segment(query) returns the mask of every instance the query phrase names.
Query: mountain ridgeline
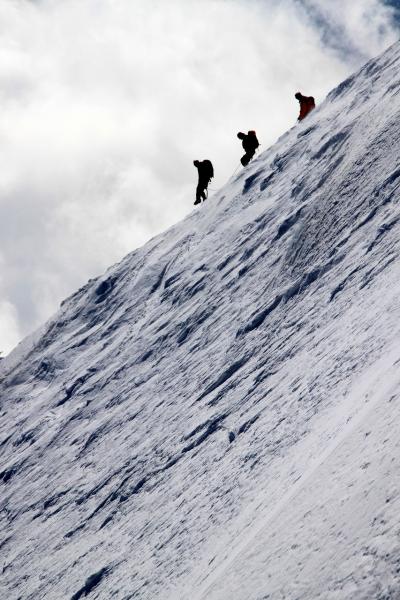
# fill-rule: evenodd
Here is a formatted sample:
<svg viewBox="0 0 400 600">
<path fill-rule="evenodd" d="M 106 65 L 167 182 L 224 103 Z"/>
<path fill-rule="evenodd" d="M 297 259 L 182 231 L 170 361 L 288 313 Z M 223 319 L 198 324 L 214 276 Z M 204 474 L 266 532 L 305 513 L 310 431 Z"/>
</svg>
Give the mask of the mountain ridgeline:
<svg viewBox="0 0 400 600">
<path fill-rule="evenodd" d="M 143 600 L 388 599 L 400 596 L 400 447 L 400 240 L 400 44 L 396 44 L 333 90 L 323 103 L 235 176 L 203 207 L 114 266 L 63 302 L 58 313 L 0 363 L 0 465 L 1 547 L 0 586 L 8 600 L 138 599 Z"/>
</svg>

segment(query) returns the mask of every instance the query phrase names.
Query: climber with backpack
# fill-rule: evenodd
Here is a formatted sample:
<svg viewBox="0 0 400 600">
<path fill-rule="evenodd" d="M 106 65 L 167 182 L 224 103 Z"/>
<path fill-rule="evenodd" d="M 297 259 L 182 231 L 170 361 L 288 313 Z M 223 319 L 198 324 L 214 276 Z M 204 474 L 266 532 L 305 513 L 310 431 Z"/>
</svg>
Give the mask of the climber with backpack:
<svg viewBox="0 0 400 600">
<path fill-rule="evenodd" d="M 298 119 L 298 121 L 302 121 L 315 107 L 315 101 L 313 97 L 311 95 L 310 97 L 304 96 L 299 92 L 295 93 L 295 98 L 299 101 L 300 105 L 300 113 Z"/>
<path fill-rule="evenodd" d="M 194 166 L 198 169 L 198 183 L 196 191 L 196 199 L 194 203 L 195 205 L 199 204 L 202 200 L 205 201 L 208 196 L 208 186 L 211 180 L 214 176 L 213 166 L 210 160 L 206 159 L 202 161 L 196 160 L 193 161 Z"/>
<path fill-rule="evenodd" d="M 244 166 L 248 165 L 248 164 L 253 157 L 256 151 L 259 146 L 259 143 L 256 134 L 255 130 L 251 130 L 246 134 L 239 132 L 237 135 L 238 138 L 242 140 L 242 146 L 245 151 L 245 155 L 241 159 L 241 164 Z"/>
</svg>

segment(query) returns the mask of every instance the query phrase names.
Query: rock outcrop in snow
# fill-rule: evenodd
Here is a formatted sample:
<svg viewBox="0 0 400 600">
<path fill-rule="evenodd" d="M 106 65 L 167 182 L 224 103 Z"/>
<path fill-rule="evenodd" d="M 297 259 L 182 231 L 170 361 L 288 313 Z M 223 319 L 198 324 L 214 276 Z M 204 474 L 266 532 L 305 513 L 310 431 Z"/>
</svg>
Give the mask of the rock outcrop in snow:
<svg viewBox="0 0 400 600">
<path fill-rule="evenodd" d="M 349 599 L 394 598 L 400 596 L 400 448 L 400 261 L 400 47 L 398 43 L 338 87 L 303 123 L 295 126 L 198 211 L 136 251 L 64 302 L 56 316 L 0 363 L 0 426 L 1 584 L 9 600 L 147 599 L 174 600 Z"/>
</svg>

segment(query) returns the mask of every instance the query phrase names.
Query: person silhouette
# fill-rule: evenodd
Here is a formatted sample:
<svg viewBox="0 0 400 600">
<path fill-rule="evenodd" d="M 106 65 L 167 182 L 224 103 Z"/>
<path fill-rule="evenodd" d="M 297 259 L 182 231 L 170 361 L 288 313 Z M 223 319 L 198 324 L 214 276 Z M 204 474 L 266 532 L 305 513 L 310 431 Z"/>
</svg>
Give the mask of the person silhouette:
<svg viewBox="0 0 400 600">
<path fill-rule="evenodd" d="M 211 180 L 214 176 L 214 171 L 213 166 L 210 160 L 206 159 L 202 161 L 196 160 L 193 161 L 194 166 L 198 169 L 198 184 L 196 190 L 196 199 L 194 203 L 196 205 L 207 199 L 208 195 L 208 186 Z"/>
<path fill-rule="evenodd" d="M 244 167 L 248 164 L 253 157 L 257 148 L 259 147 L 259 143 L 256 134 L 255 130 L 251 130 L 246 134 L 239 132 L 237 135 L 238 138 L 242 140 L 242 146 L 245 151 L 245 155 L 241 159 L 241 163 Z"/>
</svg>

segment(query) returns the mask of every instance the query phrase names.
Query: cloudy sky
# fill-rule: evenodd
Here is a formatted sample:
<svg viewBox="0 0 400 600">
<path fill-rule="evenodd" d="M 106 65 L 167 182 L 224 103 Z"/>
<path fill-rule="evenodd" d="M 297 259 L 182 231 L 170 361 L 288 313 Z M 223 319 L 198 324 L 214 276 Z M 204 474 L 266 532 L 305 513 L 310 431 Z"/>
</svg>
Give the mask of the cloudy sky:
<svg viewBox="0 0 400 600">
<path fill-rule="evenodd" d="M 242 150 L 236 132 L 255 128 L 264 150 L 296 121 L 298 108 L 293 96 L 298 89 L 322 102 L 328 91 L 369 58 L 377 54 L 398 38 L 395 19 L 398 0 L 185 0 L 0 0 L 0 352 L 7 353 L 20 339 L 50 317 L 62 299 L 124 255 L 193 210 L 196 171 L 191 161 L 208 157 L 214 162 L 216 175 L 212 188 L 221 187 L 238 165 Z"/>
</svg>

